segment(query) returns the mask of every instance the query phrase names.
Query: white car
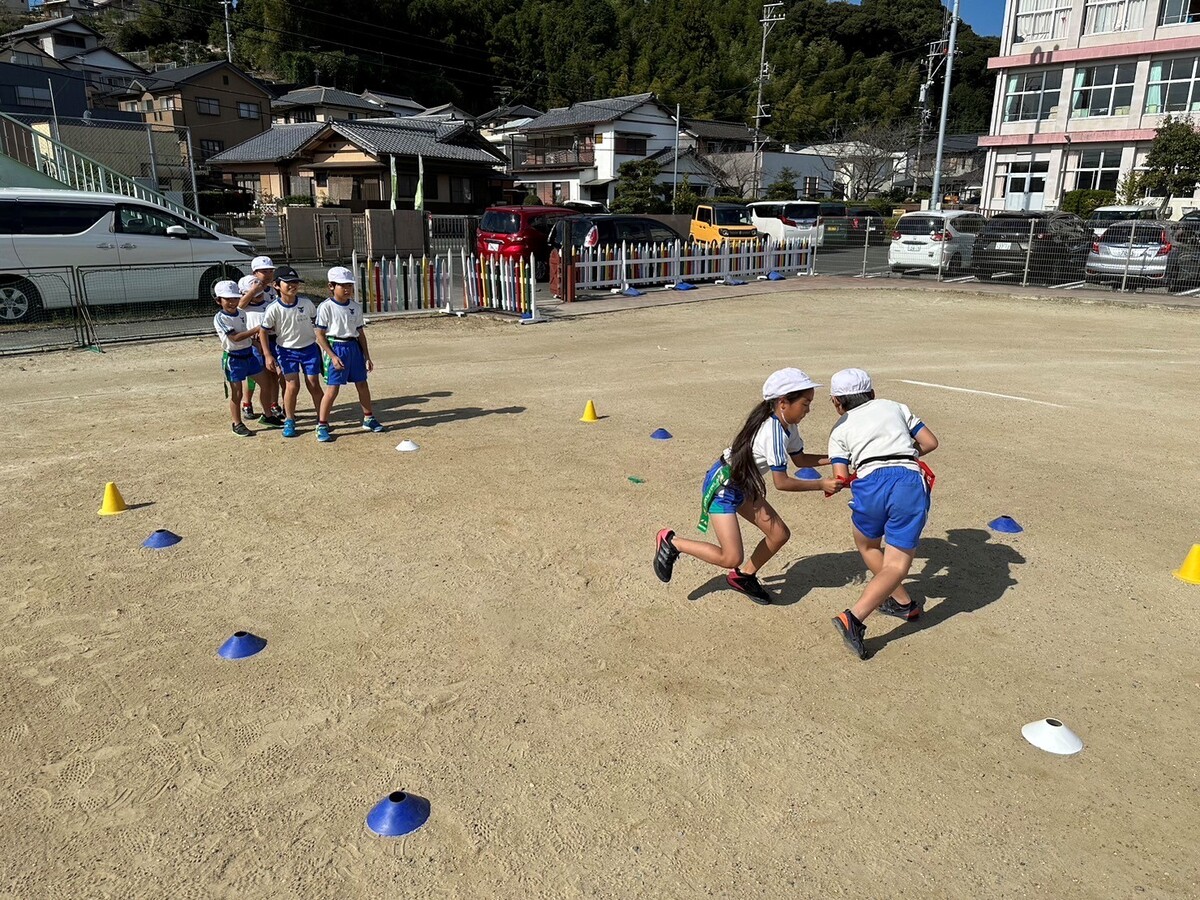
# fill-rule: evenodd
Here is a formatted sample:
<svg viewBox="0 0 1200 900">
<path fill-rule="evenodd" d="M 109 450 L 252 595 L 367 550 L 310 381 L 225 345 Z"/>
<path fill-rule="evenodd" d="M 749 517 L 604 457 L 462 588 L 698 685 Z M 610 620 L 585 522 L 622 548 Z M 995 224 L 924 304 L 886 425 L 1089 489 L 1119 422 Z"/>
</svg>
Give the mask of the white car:
<svg viewBox="0 0 1200 900">
<path fill-rule="evenodd" d="M 761 234 L 766 235 L 777 241 L 805 238 L 819 247 L 823 242 L 823 229 L 820 223 L 820 206 L 819 202 L 803 201 L 759 201 L 748 204 L 752 222 Z"/>
<path fill-rule="evenodd" d="M 77 300 L 91 306 L 130 303 L 183 301 L 212 303 L 212 284 L 223 278 L 240 279 L 256 249 L 247 242 L 189 222 L 159 207 L 121 195 L 49 189 L 0 188 L 0 324 L 25 322 L 42 310 L 71 307 Z"/>
<path fill-rule="evenodd" d="M 1154 221 L 1168 218 L 1168 212 L 1157 206 L 1135 205 L 1114 205 L 1097 207 L 1087 219 L 1087 223 L 1096 238 L 1102 237 L 1107 227 L 1117 222 L 1133 220 Z"/>
<path fill-rule="evenodd" d="M 888 261 L 893 273 L 909 270 L 941 270 L 956 275 L 970 269 L 975 239 L 987 220 L 979 214 L 966 211 L 954 210 L 950 211 L 921 211 L 906 213 L 900 217 L 892 234 L 888 254 Z"/>
</svg>

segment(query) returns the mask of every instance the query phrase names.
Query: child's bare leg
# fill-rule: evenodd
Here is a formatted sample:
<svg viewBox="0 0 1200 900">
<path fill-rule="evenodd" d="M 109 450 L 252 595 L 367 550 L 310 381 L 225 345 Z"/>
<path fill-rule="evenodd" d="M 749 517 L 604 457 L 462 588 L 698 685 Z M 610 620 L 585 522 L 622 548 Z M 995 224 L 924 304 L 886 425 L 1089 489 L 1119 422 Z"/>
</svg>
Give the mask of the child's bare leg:
<svg viewBox="0 0 1200 900">
<path fill-rule="evenodd" d="M 339 386 L 335 385 L 327 385 L 324 393 L 321 398 L 318 413 L 318 421 L 322 423 L 328 423 L 330 414 L 339 391 Z"/>
<path fill-rule="evenodd" d="M 295 418 L 296 405 L 299 387 L 299 375 L 286 375 L 284 383 L 283 402 L 286 418 L 294 420 Z"/>
<path fill-rule="evenodd" d="M 883 561 L 879 571 L 866 586 L 858 602 L 851 608 L 851 612 L 859 621 L 863 621 L 883 603 L 888 597 L 894 593 L 908 573 L 916 551 L 899 549 L 889 545 L 883 550 Z"/>
<path fill-rule="evenodd" d="M 243 382 L 230 382 L 230 408 L 233 425 L 242 424 L 241 404 L 243 395 Z"/>
<path fill-rule="evenodd" d="M 363 416 L 365 418 L 373 416 L 372 409 L 372 402 L 368 383 L 365 381 L 355 383 Z"/>
<path fill-rule="evenodd" d="M 260 376 L 262 387 L 262 391 L 260 396 L 264 415 L 269 415 L 272 408 L 278 404 L 278 379 L 276 375 L 268 370 L 264 369 Z"/>
<path fill-rule="evenodd" d="M 320 376 L 315 375 L 305 376 L 305 382 L 309 393 L 313 402 L 313 407 L 315 411 L 319 410 L 321 405 L 323 393 L 320 382 Z"/>
<path fill-rule="evenodd" d="M 746 574 L 754 574 L 774 556 L 790 538 L 790 529 L 768 501 L 761 500 L 756 503 L 744 502 L 738 510 L 740 515 L 765 534 L 751 555 L 749 564 L 739 570 Z"/>
<path fill-rule="evenodd" d="M 884 553 L 882 549 L 882 539 L 870 539 L 854 528 L 853 528 L 855 544 L 867 567 L 874 576 L 878 576 L 884 565 Z M 911 598 L 901 583 L 891 594 L 899 604 L 906 606 L 911 603 Z"/>
<path fill-rule="evenodd" d="M 717 546 L 708 542 L 674 537 L 671 542 L 678 551 L 719 567 L 732 569 L 737 567 L 742 563 L 744 556 L 741 533 L 736 515 L 730 513 L 712 514 L 709 521 L 718 541 Z"/>
</svg>

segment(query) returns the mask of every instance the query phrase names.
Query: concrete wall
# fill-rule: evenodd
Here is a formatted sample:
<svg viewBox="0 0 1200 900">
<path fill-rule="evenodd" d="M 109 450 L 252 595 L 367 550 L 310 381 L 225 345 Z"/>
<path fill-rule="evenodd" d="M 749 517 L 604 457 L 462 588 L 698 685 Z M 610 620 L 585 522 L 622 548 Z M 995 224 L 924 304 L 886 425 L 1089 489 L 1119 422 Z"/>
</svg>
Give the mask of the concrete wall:
<svg viewBox="0 0 1200 900">
<path fill-rule="evenodd" d="M 368 252 L 371 257 L 388 256 L 398 254 L 402 256 L 412 255 L 419 256 L 424 253 L 425 233 L 424 214 L 418 211 L 410 210 L 368 209 L 366 212 Z"/>
</svg>

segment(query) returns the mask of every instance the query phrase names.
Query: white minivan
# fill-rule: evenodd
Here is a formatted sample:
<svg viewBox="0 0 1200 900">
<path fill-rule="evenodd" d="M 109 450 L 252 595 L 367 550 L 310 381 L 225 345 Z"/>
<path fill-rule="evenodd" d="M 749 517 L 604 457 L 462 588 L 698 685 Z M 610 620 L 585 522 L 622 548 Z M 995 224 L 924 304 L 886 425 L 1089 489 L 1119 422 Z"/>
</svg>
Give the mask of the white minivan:
<svg viewBox="0 0 1200 900">
<path fill-rule="evenodd" d="M 892 234 L 888 255 L 888 261 L 892 271 L 941 269 L 950 274 L 959 274 L 970 269 L 975 239 L 985 224 L 985 218 L 977 213 L 962 210 L 940 211 L 911 211 L 900 217 Z"/>
<path fill-rule="evenodd" d="M 25 322 L 42 310 L 71 307 L 77 298 L 91 306 L 130 303 L 185 301 L 211 303 L 213 283 L 223 278 L 240 279 L 256 249 L 247 242 L 189 222 L 160 207 L 122 195 L 33 188 L 0 188 L 0 324 Z"/>
<path fill-rule="evenodd" d="M 752 222 L 758 229 L 759 233 L 780 241 L 801 238 L 805 238 L 817 246 L 822 243 L 823 229 L 820 223 L 820 206 L 819 202 L 801 201 L 759 201 L 748 204 Z"/>
</svg>

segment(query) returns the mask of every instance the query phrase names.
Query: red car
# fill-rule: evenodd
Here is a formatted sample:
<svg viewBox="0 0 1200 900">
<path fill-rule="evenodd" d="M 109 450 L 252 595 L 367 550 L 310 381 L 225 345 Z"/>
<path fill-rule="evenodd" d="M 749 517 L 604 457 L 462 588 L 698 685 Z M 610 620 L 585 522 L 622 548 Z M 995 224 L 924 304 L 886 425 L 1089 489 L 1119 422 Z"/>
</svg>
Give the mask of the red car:
<svg viewBox="0 0 1200 900">
<path fill-rule="evenodd" d="M 479 256 L 497 255 L 528 258 L 531 254 L 535 261 L 535 276 L 538 281 L 546 281 L 549 274 L 549 253 L 548 238 L 555 221 L 559 217 L 578 214 L 576 210 L 560 207 L 536 206 L 498 206 L 487 209 L 482 216 L 477 230 L 476 251 Z"/>
</svg>

